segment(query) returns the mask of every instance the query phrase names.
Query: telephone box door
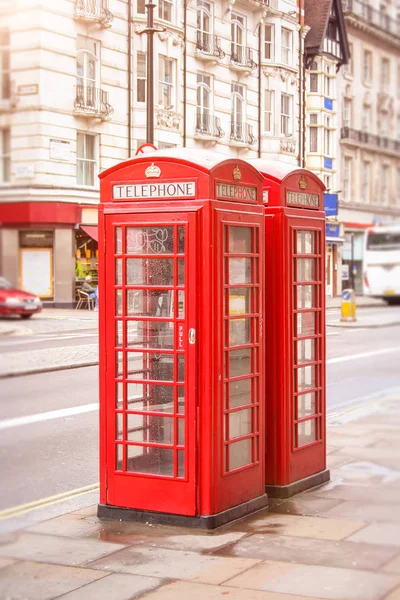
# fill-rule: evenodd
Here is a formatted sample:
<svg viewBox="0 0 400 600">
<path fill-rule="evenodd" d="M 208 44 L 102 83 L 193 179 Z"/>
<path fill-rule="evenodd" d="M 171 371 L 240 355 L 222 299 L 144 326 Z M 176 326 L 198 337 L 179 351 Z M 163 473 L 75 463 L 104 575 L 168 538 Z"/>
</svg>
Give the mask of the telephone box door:
<svg viewBox="0 0 400 600">
<path fill-rule="evenodd" d="M 105 444 L 107 489 L 107 504 L 146 510 L 192 515 L 196 515 L 196 457 L 195 453 L 196 433 L 196 293 L 196 242 L 195 213 L 106 215 L 106 266 L 108 282 L 115 282 L 105 290 L 106 308 L 107 384 L 105 404 L 106 432 Z"/>
</svg>

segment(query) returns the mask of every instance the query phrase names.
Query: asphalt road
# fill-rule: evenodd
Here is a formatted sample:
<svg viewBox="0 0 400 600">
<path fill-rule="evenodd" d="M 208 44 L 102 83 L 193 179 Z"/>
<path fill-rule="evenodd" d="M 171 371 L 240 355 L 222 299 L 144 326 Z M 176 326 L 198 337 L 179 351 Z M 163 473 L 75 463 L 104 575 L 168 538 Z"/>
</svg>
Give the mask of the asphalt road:
<svg viewBox="0 0 400 600">
<path fill-rule="evenodd" d="M 98 481 L 98 393 L 97 366 L 72 370 L 10 378 L 1 381 L 0 409 L 0 449 L 1 471 L 0 502 L 0 532 L 31 525 L 44 519 L 97 502 L 98 494 L 94 486 Z M 400 389 L 400 326 L 371 329 L 345 329 L 329 327 L 327 341 L 327 401 L 328 413 L 333 413 L 394 389 Z M 22 350 L 29 343 L 36 347 L 55 347 L 65 345 L 71 338 L 75 344 L 94 343 L 96 333 L 93 329 L 76 332 L 65 331 L 60 334 L 55 331 L 1 339 L 0 352 Z M 41 507 L 31 510 L 32 506 L 20 506 L 37 501 Z M 362 309 L 366 317 L 369 311 L 386 310 L 382 309 Z M 15 506 L 11 514 L 3 511 Z M 18 417 L 22 421 L 12 421 Z"/>
</svg>

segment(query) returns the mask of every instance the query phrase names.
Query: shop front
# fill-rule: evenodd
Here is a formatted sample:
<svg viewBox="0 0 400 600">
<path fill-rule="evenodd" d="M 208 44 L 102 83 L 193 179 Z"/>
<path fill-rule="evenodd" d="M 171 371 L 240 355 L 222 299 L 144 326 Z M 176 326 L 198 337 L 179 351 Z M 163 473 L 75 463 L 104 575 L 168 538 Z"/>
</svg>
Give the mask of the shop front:
<svg viewBox="0 0 400 600">
<path fill-rule="evenodd" d="M 341 247 L 344 241 L 343 234 L 343 227 L 338 220 L 338 195 L 334 194 L 324 193 L 324 208 L 326 216 L 326 294 L 328 298 L 337 296 L 341 294 L 342 286 L 342 256 Z"/>
</svg>

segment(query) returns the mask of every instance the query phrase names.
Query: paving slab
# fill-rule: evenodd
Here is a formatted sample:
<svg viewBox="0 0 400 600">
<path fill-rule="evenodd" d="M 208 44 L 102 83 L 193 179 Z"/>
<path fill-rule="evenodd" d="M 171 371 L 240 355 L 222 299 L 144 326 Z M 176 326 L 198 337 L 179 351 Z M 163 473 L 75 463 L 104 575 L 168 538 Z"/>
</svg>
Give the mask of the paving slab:
<svg viewBox="0 0 400 600">
<path fill-rule="evenodd" d="M 350 536 L 348 540 L 356 542 L 364 542 L 370 544 L 383 544 L 395 546 L 399 548 L 400 546 L 400 524 L 380 522 L 382 523 L 374 523 L 369 525 L 363 529 Z"/>
<path fill-rule="evenodd" d="M 113 554 L 92 564 L 90 568 L 97 568 L 101 570 L 172 579 L 181 579 L 213 584 L 218 584 L 252 567 L 260 561 L 255 559 L 239 558 L 228 558 L 204 555 L 193 552 L 155 547 L 134 546 Z"/>
<path fill-rule="evenodd" d="M 274 536 L 266 534 L 254 534 L 218 551 L 218 555 L 244 557 L 271 560 L 292 563 L 299 563 L 311 565 L 323 565 L 351 569 L 371 570 L 378 569 L 398 554 L 398 549 L 388 546 L 364 543 L 357 543 L 346 541 L 334 541 L 323 539 L 315 539 L 287 536 Z"/>
<path fill-rule="evenodd" d="M 400 587 L 398 587 L 386 596 L 384 600 L 400 600 Z"/>
<path fill-rule="evenodd" d="M 68 537 L 70 538 L 83 537 L 102 529 L 102 524 L 96 517 L 90 518 L 86 518 L 84 515 L 75 513 L 69 513 L 43 522 L 29 528 L 27 531 L 33 533 L 37 533 Z"/>
<path fill-rule="evenodd" d="M 260 564 L 230 580 L 225 582 L 225 586 L 254 589 L 322 598 L 329 600 L 378 600 L 400 583 L 400 577 L 391 575 L 331 567 L 327 566 L 293 565 L 288 563 L 267 561 Z"/>
<path fill-rule="evenodd" d="M 395 558 L 387 563 L 383 566 L 382 571 L 392 573 L 400 574 L 400 554 L 398 554 Z"/>
<path fill-rule="evenodd" d="M 0 546 L 0 556 L 10 558 L 15 558 L 21 560 L 29 560 L 69 566 L 80 566 L 86 564 L 90 561 L 94 561 L 124 548 L 124 545 L 101 542 L 96 540 L 78 539 L 70 539 L 63 537 L 54 536 L 31 533 L 23 533 L 13 537 L 14 539 Z"/>
<path fill-rule="evenodd" d="M 163 580 L 155 578 L 124 574 L 110 574 L 103 578 L 66 594 L 62 596 L 62 600 L 132 600 L 155 588 L 163 584 Z"/>
<path fill-rule="evenodd" d="M 343 501 L 339 499 L 323 498 L 306 497 L 302 494 L 299 495 L 288 500 L 281 500 L 276 504 L 269 508 L 269 513 L 277 513 L 297 515 L 316 516 L 322 513 L 326 513 L 331 509 L 341 504 Z"/>
<path fill-rule="evenodd" d="M 23 561 L 9 566 L 1 570 L 0 581 L 0 598 L 10 600 L 50 600 L 75 589 L 105 577 L 109 574 L 100 571 L 55 565 L 44 562 L 40 563 L 27 561 Z"/>
<path fill-rule="evenodd" d="M 386 504 L 384 510 L 380 504 L 365 502 L 365 503 L 348 500 L 338 503 L 334 506 L 326 511 L 322 511 L 320 516 L 331 518 L 339 518 L 361 520 L 366 522 L 381 521 L 388 521 L 400 523 L 400 513 L 398 504 Z"/>
</svg>

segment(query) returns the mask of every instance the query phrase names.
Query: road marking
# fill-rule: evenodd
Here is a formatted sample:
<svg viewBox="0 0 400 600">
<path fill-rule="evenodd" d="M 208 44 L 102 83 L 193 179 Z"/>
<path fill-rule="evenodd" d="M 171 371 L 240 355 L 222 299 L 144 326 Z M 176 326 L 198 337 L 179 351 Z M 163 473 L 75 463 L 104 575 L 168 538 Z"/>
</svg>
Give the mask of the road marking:
<svg viewBox="0 0 400 600">
<path fill-rule="evenodd" d="M 62 493 L 28 503 L 23 504 L 0 511 L 0 521 L 17 517 L 37 509 L 44 508 L 87 494 L 95 492 L 99 490 L 99 483 L 96 483 Z"/>
<path fill-rule="evenodd" d="M 46 421 L 59 418 L 68 417 L 93 411 L 98 410 L 99 406 L 97 402 L 89 404 L 51 411 L 20 417 L 0 421 L 0 430 L 8 429 L 34 423 Z"/>
<path fill-rule="evenodd" d="M 357 354 L 342 356 L 329 359 L 325 362 L 328 364 L 332 364 L 365 358 L 373 357 L 374 356 L 383 355 L 395 352 L 400 352 L 400 347 L 396 347 L 392 348 L 387 348 L 374 351 L 370 352 L 365 352 Z"/>
<path fill-rule="evenodd" d="M 94 333 L 90 334 L 68 334 L 60 336 L 54 337 L 47 337 L 47 334 L 37 334 L 37 336 L 44 336 L 39 339 L 31 339 L 31 338 L 23 340 L 13 341 L 8 340 L 7 346 L 13 346 L 40 343 L 63 340 L 78 338 L 97 337 L 99 333 Z M 32 336 L 36 338 L 36 335 Z"/>
</svg>

